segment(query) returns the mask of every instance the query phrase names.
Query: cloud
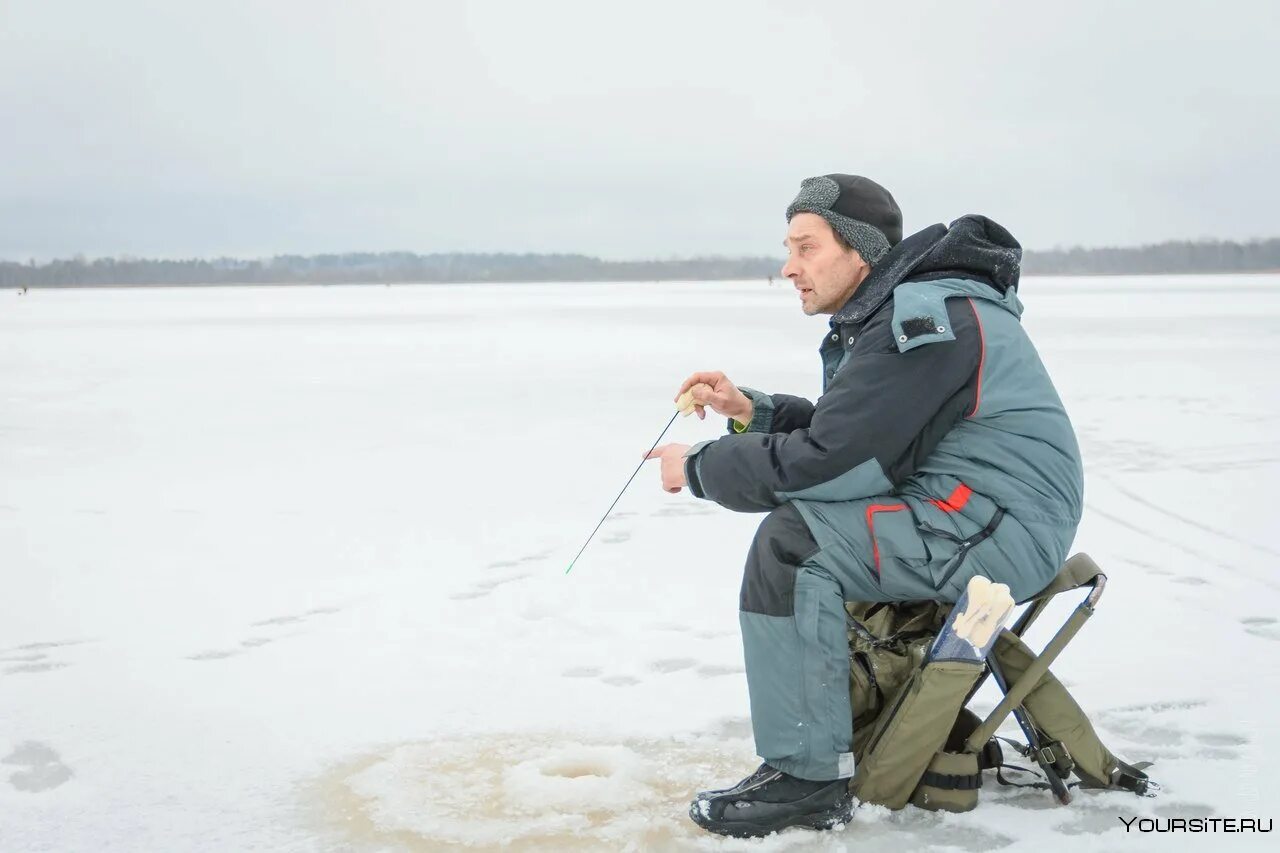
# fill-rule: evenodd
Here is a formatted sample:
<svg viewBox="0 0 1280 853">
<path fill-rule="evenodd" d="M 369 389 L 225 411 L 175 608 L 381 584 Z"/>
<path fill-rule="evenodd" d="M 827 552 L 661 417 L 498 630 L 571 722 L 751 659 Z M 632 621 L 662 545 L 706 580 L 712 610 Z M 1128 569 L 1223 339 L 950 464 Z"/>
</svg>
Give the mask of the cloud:
<svg viewBox="0 0 1280 853">
<path fill-rule="evenodd" d="M 869 174 L 896 192 L 911 230 L 973 211 L 999 218 L 1027 245 L 1121 244 L 1196 236 L 1243 238 L 1280 233 L 1280 178 L 1269 162 L 1280 137 L 1275 101 L 1280 66 L 1270 42 L 1280 18 L 1273 3 L 1226 3 L 1209 17 L 1201 4 L 913 4 L 907 13 L 886 4 L 654 3 L 628 7 L 597 3 L 229 2 L 213 3 L 20 1 L 0 8 L 0 257 L 106 254 L 165 255 L 338 251 L 352 249 L 578 251 L 620 257 L 773 252 L 786 203 L 803 177 L 837 170 Z"/>
</svg>

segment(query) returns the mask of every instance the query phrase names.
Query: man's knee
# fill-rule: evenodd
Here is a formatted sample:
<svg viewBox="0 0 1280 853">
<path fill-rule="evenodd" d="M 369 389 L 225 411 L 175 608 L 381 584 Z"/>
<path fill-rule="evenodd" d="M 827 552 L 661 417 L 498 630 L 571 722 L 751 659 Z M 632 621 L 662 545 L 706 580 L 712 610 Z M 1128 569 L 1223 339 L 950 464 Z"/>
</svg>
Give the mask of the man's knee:
<svg viewBox="0 0 1280 853">
<path fill-rule="evenodd" d="M 739 605 L 743 611 L 776 616 L 791 616 L 794 611 L 794 590 L 797 567 L 819 550 L 806 521 L 792 502 L 788 502 L 768 514 L 757 529 L 746 561 Z"/>
</svg>

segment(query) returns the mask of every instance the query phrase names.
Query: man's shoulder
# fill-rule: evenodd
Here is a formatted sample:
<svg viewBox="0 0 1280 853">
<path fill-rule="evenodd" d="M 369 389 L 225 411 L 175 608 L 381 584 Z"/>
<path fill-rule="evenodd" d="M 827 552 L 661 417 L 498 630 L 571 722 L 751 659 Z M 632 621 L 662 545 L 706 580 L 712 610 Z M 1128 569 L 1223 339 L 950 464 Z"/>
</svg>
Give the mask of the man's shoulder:
<svg viewBox="0 0 1280 853">
<path fill-rule="evenodd" d="M 899 352 L 906 352 L 925 345 L 955 340 L 966 332 L 972 323 L 972 310 L 957 310 L 950 301 L 973 297 L 986 297 L 990 287 L 979 281 L 957 277 L 948 277 L 904 282 L 894 289 L 892 297 L 873 319 L 885 325 L 888 333 Z"/>
</svg>

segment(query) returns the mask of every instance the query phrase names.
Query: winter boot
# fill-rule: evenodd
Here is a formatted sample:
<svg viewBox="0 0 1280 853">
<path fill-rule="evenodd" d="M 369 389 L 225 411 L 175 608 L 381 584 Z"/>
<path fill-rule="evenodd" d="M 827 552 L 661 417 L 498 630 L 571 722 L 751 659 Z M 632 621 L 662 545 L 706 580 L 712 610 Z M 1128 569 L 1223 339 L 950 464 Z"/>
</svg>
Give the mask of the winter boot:
<svg viewBox="0 0 1280 853">
<path fill-rule="evenodd" d="M 759 837 L 794 826 L 816 829 L 829 829 L 851 820 L 852 800 L 847 779 L 828 781 L 808 781 L 787 774 L 766 764 L 732 788 L 699 793 L 690 806 L 690 817 L 698 825 L 713 833 L 737 837 Z"/>
</svg>

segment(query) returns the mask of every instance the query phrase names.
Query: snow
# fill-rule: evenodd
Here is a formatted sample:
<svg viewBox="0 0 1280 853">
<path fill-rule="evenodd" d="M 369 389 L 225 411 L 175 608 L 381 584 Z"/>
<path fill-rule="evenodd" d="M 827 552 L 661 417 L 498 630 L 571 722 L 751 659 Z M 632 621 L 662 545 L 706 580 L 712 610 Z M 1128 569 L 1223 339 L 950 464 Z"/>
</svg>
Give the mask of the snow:
<svg viewBox="0 0 1280 853">
<path fill-rule="evenodd" d="M 1026 321 L 1078 427 L 1087 464 L 1087 515 L 1077 541 L 1111 576 L 1098 612 L 1056 666 L 1111 747 L 1131 761 L 1154 760 L 1162 798 L 1082 791 L 1070 808 L 1053 807 L 1046 793 L 986 785 L 979 810 L 960 816 L 863 806 L 846 829 L 741 842 L 707 836 L 686 817 L 695 790 L 731 785 L 754 769 L 736 613 L 741 564 L 759 518 L 660 490 L 656 463 L 648 463 L 568 576 L 563 570 L 667 420 L 679 381 L 696 369 L 720 369 L 753 388 L 816 395 L 823 319 L 804 317 L 791 290 L 762 282 L 74 290 L 0 295 L 0 850 L 715 850 L 966 849 L 1152 844 L 1118 817 L 1270 817 L 1264 775 L 1278 751 L 1280 592 L 1270 484 L 1280 475 L 1279 402 L 1273 368 L 1280 354 L 1280 276 L 1025 280 Z M 664 440 L 690 443 L 721 434 L 723 419 L 679 418 Z M 1221 835 L 1161 835 L 1162 847 L 1206 847 Z M 1031 633 L 1041 643 L 1072 604 L 1060 602 Z M 1226 840 L 1245 849 L 1265 836 L 1244 834 Z M 995 705 L 990 684 L 976 703 Z"/>
</svg>

